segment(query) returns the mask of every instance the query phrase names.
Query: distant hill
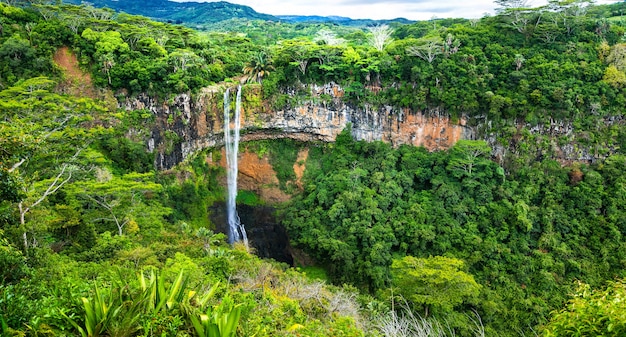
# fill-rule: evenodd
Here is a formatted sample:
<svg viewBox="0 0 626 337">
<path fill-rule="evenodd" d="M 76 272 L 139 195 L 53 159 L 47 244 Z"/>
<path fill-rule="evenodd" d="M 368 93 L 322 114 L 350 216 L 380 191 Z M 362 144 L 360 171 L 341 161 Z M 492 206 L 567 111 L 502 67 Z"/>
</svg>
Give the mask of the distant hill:
<svg viewBox="0 0 626 337">
<path fill-rule="evenodd" d="M 352 19 L 347 17 L 337 16 L 318 16 L 314 15 L 310 16 L 290 15 L 277 15 L 278 18 L 284 21 L 296 23 L 299 22 L 333 22 L 342 23 L 352 21 Z"/>
<path fill-rule="evenodd" d="M 176 2 L 165 0 L 152 0 L 148 1 L 142 0 L 90 0 L 89 3 L 96 7 L 107 7 L 120 12 L 124 12 L 129 14 L 140 15 L 164 21 L 170 21 L 175 23 L 188 24 L 200 24 L 213 23 L 234 18 L 257 20 L 261 20 L 278 21 L 279 19 L 271 15 L 258 13 L 249 6 L 238 5 L 223 1 L 217 2 Z M 64 0 L 64 2 L 72 4 L 80 4 L 84 1 L 78 0 Z"/>
<path fill-rule="evenodd" d="M 388 20 L 355 19 L 339 16 L 312 16 L 286 15 L 276 16 L 259 13 L 250 7 L 230 3 L 225 1 L 213 2 L 177 2 L 166 0 L 92 0 L 87 3 L 97 7 L 107 7 L 119 12 L 149 17 L 157 20 L 189 25 L 195 25 L 210 24 L 232 19 L 239 19 L 273 21 L 281 21 L 291 23 L 331 23 L 348 26 L 365 26 L 377 24 L 395 22 L 407 24 L 413 22 L 403 18 Z M 63 2 L 77 5 L 86 2 L 82 0 L 63 0 Z"/>
<path fill-rule="evenodd" d="M 404 18 L 399 18 L 388 20 L 357 19 L 352 19 L 347 17 L 337 16 L 310 16 L 288 15 L 278 15 L 277 17 L 283 21 L 291 23 L 334 23 L 342 25 L 353 26 L 364 26 L 378 24 L 395 22 L 399 23 L 408 24 L 415 21 L 408 20 Z"/>
</svg>

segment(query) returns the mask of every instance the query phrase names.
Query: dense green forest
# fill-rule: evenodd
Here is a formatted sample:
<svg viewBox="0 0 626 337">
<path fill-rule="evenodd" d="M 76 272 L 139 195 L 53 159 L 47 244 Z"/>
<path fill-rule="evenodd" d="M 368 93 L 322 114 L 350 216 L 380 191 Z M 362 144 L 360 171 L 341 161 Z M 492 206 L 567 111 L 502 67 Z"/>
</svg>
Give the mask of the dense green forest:
<svg viewBox="0 0 626 337">
<path fill-rule="evenodd" d="M 199 31 L 93 6 L 14 1 L 0 4 L 0 331 L 7 336 L 403 336 L 411 335 L 518 336 L 623 335 L 626 328 L 623 299 L 626 264 L 626 129 L 623 110 L 626 105 L 626 3 L 593 7 L 589 1 L 552 1 L 540 8 L 517 8 L 514 1 L 500 1 L 499 14 L 474 20 L 445 19 L 364 27 L 233 19 Z M 183 92 L 195 97 L 204 86 L 246 83 L 260 93 L 260 100 L 246 99 L 246 111 L 257 113 L 289 108 L 313 100 L 308 85 L 334 82 L 346 91 L 342 100 L 355 108 L 372 109 L 391 106 L 413 113 L 451 116 L 452 120 L 466 119 L 484 140 L 461 140 L 448 151 L 430 152 L 423 148 L 353 140 L 349 126 L 333 143 L 301 143 L 289 140 L 265 140 L 241 145 L 271 159 L 283 190 L 292 194 L 290 201 L 274 206 L 294 245 L 309 263 L 294 267 L 256 257 L 241 246 L 230 247 L 209 218 L 209 206 L 224 200 L 223 169 L 207 162 L 220 156 L 220 149 L 205 149 L 168 171 L 156 171 L 154 153 L 147 152 L 146 135 L 157 117 L 148 110 L 121 109 L 123 100 L 145 94 L 163 103 Z M 301 190 L 290 183 L 299 149 L 309 149 Z M 58 65 L 63 49 L 75 56 L 83 75 L 72 74 Z M 557 155 L 564 148 L 583 149 L 590 159 L 562 162 Z M 554 135 L 535 131 L 556 124 L 572 130 Z M 256 204 L 264 202 L 247 191 L 239 196 L 240 203 Z M 164 137 L 175 143 L 180 135 L 164 129 Z M 496 158 L 493 145 L 506 149 Z"/>
</svg>

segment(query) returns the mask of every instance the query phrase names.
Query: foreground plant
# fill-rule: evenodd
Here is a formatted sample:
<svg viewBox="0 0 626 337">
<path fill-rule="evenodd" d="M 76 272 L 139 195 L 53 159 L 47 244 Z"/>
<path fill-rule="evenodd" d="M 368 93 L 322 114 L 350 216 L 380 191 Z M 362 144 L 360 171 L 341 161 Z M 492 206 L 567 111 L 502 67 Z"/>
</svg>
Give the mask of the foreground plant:
<svg viewBox="0 0 626 337">
<path fill-rule="evenodd" d="M 233 301 L 230 297 L 226 296 L 218 306 L 214 308 L 209 307 L 206 314 L 201 314 L 198 316 L 189 316 L 196 332 L 198 337 L 230 337 L 235 336 L 241 315 L 242 311 L 242 307 L 239 305 L 235 305 Z"/>
<path fill-rule="evenodd" d="M 580 282 L 577 291 L 572 297 L 564 309 L 552 313 L 552 317 L 544 328 L 543 336 L 547 337 L 566 336 L 626 336 L 626 281 L 619 280 L 614 282 L 608 282 L 605 289 L 593 289 L 587 284 Z"/>
<path fill-rule="evenodd" d="M 456 336 L 455 330 L 446 319 L 443 325 L 438 318 L 432 317 L 427 318 L 414 313 L 410 308 L 409 303 L 405 301 L 397 310 L 393 310 L 387 314 L 378 317 L 375 321 L 375 327 L 384 337 L 437 337 Z M 476 311 L 473 316 L 467 315 L 467 322 L 470 329 L 469 334 L 475 337 L 485 337 L 485 329 L 480 316 Z"/>
<path fill-rule="evenodd" d="M 84 312 L 84 325 L 82 326 L 77 322 L 62 312 L 61 314 L 65 316 L 68 321 L 79 331 L 82 337 L 96 337 L 101 335 L 107 328 L 111 320 L 121 309 L 121 305 L 112 309 L 114 306 L 111 290 L 106 288 L 102 290 L 96 285 L 94 288 L 95 295 L 92 299 L 82 297 L 81 300 Z"/>
<path fill-rule="evenodd" d="M 139 280 L 142 292 L 142 296 L 146 304 L 146 310 L 153 314 L 155 314 L 163 310 L 172 310 L 176 304 L 182 303 L 185 299 L 185 292 L 188 282 L 188 277 L 184 276 L 184 271 L 181 270 L 174 282 L 167 289 L 165 285 L 165 278 L 153 269 L 152 269 L 148 278 L 147 279 L 143 273 L 139 275 Z"/>
</svg>

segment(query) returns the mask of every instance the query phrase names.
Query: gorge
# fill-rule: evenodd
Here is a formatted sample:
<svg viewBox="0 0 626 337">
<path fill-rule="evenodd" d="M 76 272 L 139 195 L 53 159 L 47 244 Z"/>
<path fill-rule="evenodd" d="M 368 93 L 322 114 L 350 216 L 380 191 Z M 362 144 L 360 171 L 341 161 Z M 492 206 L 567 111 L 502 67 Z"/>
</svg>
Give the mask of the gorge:
<svg viewBox="0 0 626 337">
<path fill-rule="evenodd" d="M 85 4 L 80 6 L 20 1 L 0 4 L 0 335 L 76 336 L 92 328 L 102 336 L 203 336 L 222 318 L 230 317 L 235 336 L 389 336 L 402 317 L 423 317 L 431 325 L 451 323 L 446 333 L 457 336 L 569 335 L 587 322 L 603 324 L 608 336 L 626 334 L 622 316 L 594 318 L 626 311 L 601 289 L 619 296 L 626 274 L 626 37 L 625 3 L 596 7 L 586 0 L 556 1 L 538 8 L 510 9 L 482 19 L 435 19 L 413 23 L 389 22 L 381 27 L 250 21 L 227 21 L 222 31 L 173 25 Z M 584 313 L 593 319 L 572 319 L 581 302 L 594 303 L 601 296 L 601 309 Z M 102 324 L 87 318 L 94 307 L 109 308 Z"/>
</svg>

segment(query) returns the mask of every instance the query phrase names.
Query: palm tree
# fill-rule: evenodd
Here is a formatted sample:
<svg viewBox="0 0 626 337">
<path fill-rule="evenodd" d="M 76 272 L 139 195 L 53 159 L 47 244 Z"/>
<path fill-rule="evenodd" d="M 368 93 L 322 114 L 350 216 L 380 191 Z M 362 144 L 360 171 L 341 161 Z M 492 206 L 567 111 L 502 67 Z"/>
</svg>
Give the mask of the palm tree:
<svg viewBox="0 0 626 337">
<path fill-rule="evenodd" d="M 248 64 L 243 67 L 243 72 L 247 77 L 248 81 L 254 80 L 261 84 L 263 77 L 269 74 L 274 68 L 266 52 L 265 51 L 261 51 L 256 54 Z"/>
<path fill-rule="evenodd" d="M 516 67 L 516 69 L 518 72 L 521 68 L 523 64 L 526 60 L 523 55 L 519 54 L 515 54 L 515 60 L 514 60 Z"/>
</svg>

